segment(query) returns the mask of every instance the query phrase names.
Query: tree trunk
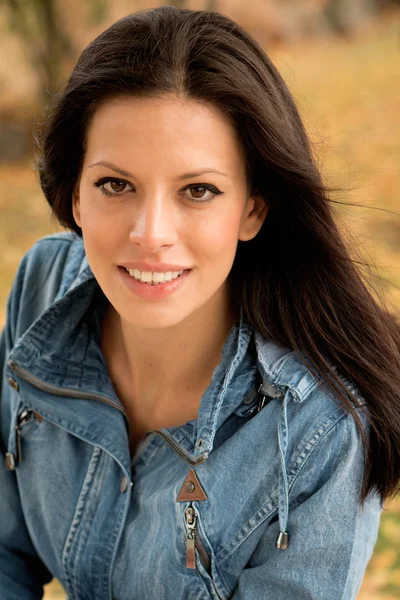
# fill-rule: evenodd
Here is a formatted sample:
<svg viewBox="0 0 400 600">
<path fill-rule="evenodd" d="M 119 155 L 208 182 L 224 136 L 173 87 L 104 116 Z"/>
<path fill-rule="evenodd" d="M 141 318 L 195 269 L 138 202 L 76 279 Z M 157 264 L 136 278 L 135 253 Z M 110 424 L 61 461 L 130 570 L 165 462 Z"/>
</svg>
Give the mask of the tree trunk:
<svg viewBox="0 0 400 600">
<path fill-rule="evenodd" d="M 62 16 L 59 11 L 57 0 L 30 0 L 30 4 L 25 4 L 23 0 L 8 0 L 12 27 L 17 31 L 21 38 L 31 62 L 35 69 L 40 82 L 42 101 L 47 104 L 49 98 L 49 93 L 53 94 L 60 83 L 61 69 L 64 58 L 70 56 L 72 52 L 72 43 L 63 28 Z"/>
</svg>

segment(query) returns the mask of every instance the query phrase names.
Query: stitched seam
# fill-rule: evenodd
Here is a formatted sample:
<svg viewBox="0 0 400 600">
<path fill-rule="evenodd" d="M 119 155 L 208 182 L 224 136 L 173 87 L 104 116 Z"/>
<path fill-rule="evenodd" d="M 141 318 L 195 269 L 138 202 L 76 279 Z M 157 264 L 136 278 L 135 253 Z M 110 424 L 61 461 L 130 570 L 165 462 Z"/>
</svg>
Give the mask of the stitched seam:
<svg viewBox="0 0 400 600">
<path fill-rule="evenodd" d="M 218 554 L 218 559 L 221 565 L 232 555 L 253 532 L 271 515 L 277 511 L 278 505 L 278 496 L 274 496 L 268 500 L 268 506 L 264 505 L 253 514 L 248 520 L 238 531 L 241 529 L 251 521 L 257 520 L 258 515 L 262 515 L 258 522 L 252 527 L 249 530 L 245 535 L 243 535 L 229 551 L 222 549 Z M 238 532 L 232 537 L 238 536 Z M 227 554 L 224 557 L 224 552 Z"/>
<path fill-rule="evenodd" d="M 113 455 L 106 447 L 104 447 L 96 435 L 91 434 L 91 432 L 78 426 L 71 425 L 67 420 L 56 418 L 45 410 L 40 410 L 40 414 L 51 423 L 62 428 L 65 432 L 75 436 L 80 440 L 98 447 L 105 452 L 115 460 L 116 460 L 124 472 L 126 472 L 124 465 L 124 456 L 116 450 Z M 104 442 L 104 437 L 102 441 Z"/>
<path fill-rule="evenodd" d="M 324 422 L 314 429 L 306 440 L 302 440 L 296 450 L 296 455 L 291 462 L 288 474 L 289 491 L 308 458 L 321 441 L 333 427 L 334 427 L 347 415 L 340 408 L 336 408 L 325 420 Z M 340 413 L 335 417 L 335 413 Z"/>
<path fill-rule="evenodd" d="M 238 344 L 236 349 L 235 356 L 231 363 L 230 367 L 224 378 L 221 391 L 219 395 L 218 400 L 214 408 L 212 418 L 210 443 L 212 444 L 214 440 L 216 432 L 216 427 L 218 418 L 223 401 L 226 394 L 227 389 L 231 380 L 231 376 L 232 372 L 236 369 L 238 362 L 241 362 L 243 358 L 242 353 L 243 344 L 250 343 L 250 341 L 246 336 L 244 340 L 239 337 Z M 240 331 L 239 334 L 240 337 Z"/>
<path fill-rule="evenodd" d="M 101 455 L 101 449 L 97 447 L 94 447 L 88 467 L 79 495 L 75 511 L 66 539 L 63 550 L 61 563 L 65 581 L 70 590 L 74 592 L 76 585 L 74 570 L 70 566 L 73 550 L 76 543 L 75 535 L 79 527 L 84 510 L 87 496 L 90 490 L 90 486 L 97 469 Z"/>
<path fill-rule="evenodd" d="M 309 451 L 307 455 L 299 467 L 298 471 L 289 485 L 289 493 L 292 488 L 304 466 L 320 443 L 344 418 L 349 416 L 344 413 L 342 413 L 337 420 L 331 423 L 329 427 L 328 425 L 325 431 L 318 439 Z"/>
<path fill-rule="evenodd" d="M 217 577 L 221 580 L 224 587 L 224 596 L 227 592 L 228 596 L 232 593 L 230 589 L 226 584 L 226 582 L 222 575 L 217 559 L 217 557 L 213 549 L 213 547 L 206 533 L 205 532 L 203 516 L 203 510 L 200 502 L 198 502 L 196 507 L 198 514 L 198 519 L 200 534 L 201 539 L 206 540 L 207 544 L 209 548 L 213 554 L 214 561 L 214 569 L 217 573 Z M 220 594 L 219 586 L 212 574 L 210 578 L 212 583 Z"/>
<path fill-rule="evenodd" d="M 264 514 L 246 534 L 241 538 L 237 542 L 229 552 L 224 548 L 219 552 L 218 556 L 221 564 L 226 561 L 253 532 L 272 514 L 277 511 L 278 505 L 278 494 L 273 497 L 270 497 L 268 501 L 250 517 L 247 521 L 232 538 L 232 541 L 238 534 L 238 532 L 253 520 L 257 520 L 257 516 Z M 337 420 L 333 421 L 320 436 L 319 436 L 299 467 L 297 473 L 289 483 L 289 487 L 288 490 L 289 494 L 302 469 L 315 449 L 326 436 L 344 417 L 349 416 L 345 413 L 342 413 Z M 224 552 L 228 553 L 224 557 Z"/>
</svg>

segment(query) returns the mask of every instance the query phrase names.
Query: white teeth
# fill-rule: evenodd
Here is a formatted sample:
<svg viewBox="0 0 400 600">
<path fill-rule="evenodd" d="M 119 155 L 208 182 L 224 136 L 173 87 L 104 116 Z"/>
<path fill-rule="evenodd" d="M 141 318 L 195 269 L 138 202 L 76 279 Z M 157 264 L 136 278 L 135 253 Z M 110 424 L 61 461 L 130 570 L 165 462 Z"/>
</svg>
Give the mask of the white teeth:
<svg viewBox="0 0 400 600">
<path fill-rule="evenodd" d="M 143 282 L 150 283 L 152 282 L 152 273 L 150 272 L 142 272 L 140 278 Z"/>
<path fill-rule="evenodd" d="M 157 272 L 153 274 L 153 283 L 163 283 L 165 279 L 165 274 L 160 272 L 161 273 Z"/>
<path fill-rule="evenodd" d="M 156 285 L 166 282 L 170 281 L 176 278 L 181 275 L 185 271 L 165 272 L 142 272 L 136 269 L 127 269 L 126 267 L 126 271 L 136 280 L 146 283 Z"/>
</svg>

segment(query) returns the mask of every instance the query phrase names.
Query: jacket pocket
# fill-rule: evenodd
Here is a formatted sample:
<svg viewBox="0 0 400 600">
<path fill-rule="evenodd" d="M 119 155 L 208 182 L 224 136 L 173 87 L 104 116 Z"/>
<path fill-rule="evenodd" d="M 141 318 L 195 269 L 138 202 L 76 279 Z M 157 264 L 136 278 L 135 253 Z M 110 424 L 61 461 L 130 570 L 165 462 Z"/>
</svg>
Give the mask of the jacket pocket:
<svg viewBox="0 0 400 600">
<path fill-rule="evenodd" d="M 207 589 L 209 589 L 212 595 L 211 597 L 217 600 L 223 600 L 214 583 L 212 569 L 212 561 L 210 553 L 208 552 L 199 532 L 199 527 L 198 523 L 199 517 L 198 512 L 191 501 L 186 508 L 184 514 L 185 518 L 186 538 L 186 568 L 191 569 L 195 569 L 205 582 Z"/>
</svg>

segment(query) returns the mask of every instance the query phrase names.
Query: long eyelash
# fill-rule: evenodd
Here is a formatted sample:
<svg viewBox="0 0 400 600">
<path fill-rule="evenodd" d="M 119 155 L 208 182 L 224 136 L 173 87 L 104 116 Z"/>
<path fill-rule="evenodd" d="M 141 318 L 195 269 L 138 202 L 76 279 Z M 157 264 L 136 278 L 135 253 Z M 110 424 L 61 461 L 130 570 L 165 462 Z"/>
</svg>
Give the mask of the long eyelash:
<svg viewBox="0 0 400 600">
<path fill-rule="evenodd" d="M 190 198 L 191 202 L 198 203 L 206 203 L 211 201 L 215 196 L 220 195 L 224 193 L 219 190 L 214 186 L 206 183 L 201 182 L 199 183 L 194 183 L 187 185 L 184 189 L 184 191 L 189 188 L 194 187 L 203 187 L 209 191 L 214 195 L 208 199 L 198 199 Z M 94 186 L 100 189 L 101 193 L 109 197 L 114 197 L 120 194 L 112 193 L 110 192 L 103 187 L 105 184 L 110 182 L 115 181 L 126 183 L 128 185 L 132 185 L 123 179 L 116 178 L 110 177 L 103 177 L 94 183 Z"/>
<path fill-rule="evenodd" d="M 129 184 L 125 180 L 117 178 L 108 177 L 105 177 L 101 178 L 93 184 L 97 187 L 101 187 L 100 186 L 105 184 L 106 183 L 113 181 L 123 182 Z"/>
<path fill-rule="evenodd" d="M 224 193 L 219 190 L 214 186 L 210 184 L 204 183 L 194 183 L 189 185 L 184 188 L 184 190 L 185 190 L 192 187 L 203 187 L 211 192 L 212 192 L 213 196 L 211 198 L 205 199 L 198 199 L 190 198 L 191 201 L 195 203 L 206 203 L 212 201 L 212 199 L 216 196 Z"/>
<path fill-rule="evenodd" d="M 131 185 L 129 182 L 123 179 L 111 177 L 103 177 L 94 183 L 94 187 L 100 188 L 101 193 L 106 196 L 110 197 L 114 197 L 119 195 L 120 194 L 112 193 L 110 192 L 103 187 L 105 184 L 114 181 L 126 183 L 127 185 Z"/>
</svg>

